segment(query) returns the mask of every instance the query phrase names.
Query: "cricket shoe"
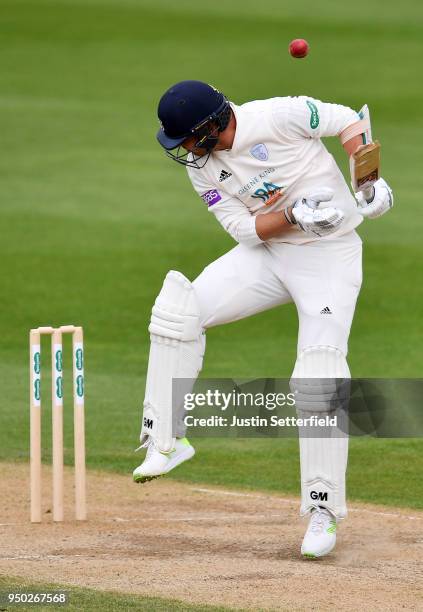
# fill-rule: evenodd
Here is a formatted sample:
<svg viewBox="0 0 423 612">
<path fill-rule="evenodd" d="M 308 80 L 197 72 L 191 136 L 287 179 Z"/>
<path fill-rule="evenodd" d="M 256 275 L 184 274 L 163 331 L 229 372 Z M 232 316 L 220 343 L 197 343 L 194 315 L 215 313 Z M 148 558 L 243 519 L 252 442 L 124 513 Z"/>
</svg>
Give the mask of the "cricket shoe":
<svg viewBox="0 0 423 612">
<path fill-rule="evenodd" d="M 336 533 L 337 523 L 336 519 L 329 511 L 324 508 L 317 508 L 312 511 L 308 528 L 304 537 L 301 549 L 301 553 L 304 557 L 311 558 L 316 558 L 324 556 L 333 550 L 336 542 Z"/>
<path fill-rule="evenodd" d="M 147 452 L 143 463 L 133 471 L 133 480 L 137 483 L 143 483 L 154 479 L 166 474 L 182 463 L 192 458 L 195 453 L 195 449 L 189 442 L 187 438 L 176 439 L 174 449 L 168 453 L 163 453 L 159 451 L 151 437 L 149 437 L 143 447 L 147 447 Z"/>
</svg>

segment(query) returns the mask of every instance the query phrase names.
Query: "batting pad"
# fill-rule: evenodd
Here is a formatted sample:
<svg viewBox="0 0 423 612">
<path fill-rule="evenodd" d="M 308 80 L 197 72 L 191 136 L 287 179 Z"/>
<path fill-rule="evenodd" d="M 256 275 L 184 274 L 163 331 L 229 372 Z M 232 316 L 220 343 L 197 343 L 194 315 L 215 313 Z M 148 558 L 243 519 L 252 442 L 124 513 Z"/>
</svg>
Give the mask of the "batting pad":
<svg viewBox="0 0 423 612">
<path fill-rule="evenodd" d="M 305 514 L 313 508 L 322 506 L 328 509 L 338 518 L 344 518 L 347 512 L 346 507 L 345 480 L 348 452 L 348 429 L 347 423 L 350 382 L 350 373 L 344 354 L 338 349 L 327 346 L 314 346 L 303 350 L 297 359 L 291 381 L 291 388 L 295 394 L 297 414 L 299 418 L 308 419 L 313 416 L 314 424 L 299 427 L 301 479 L 301 515 Z M 318 418 L 327 417 L 332 418 L 336 416 L 336 425 L 314 426 Z"/>
<path fill-rule="evenodd" d="M 151 339 L 142 424 L 140 439 L 142 444 L 148 436 L 152 437 L 160 452 L 171 452 L 174 447 L 177 423 L 184 409 L 172 401 L 172 380 L 176 378 L 195 380 L 202 366 L 205 344 L 205 335 L 200 325 L 200 313 L 195 291 L 190 281 L 178 271 L 169 271 L 153 307 L 149 330 Z"/>
</svg>

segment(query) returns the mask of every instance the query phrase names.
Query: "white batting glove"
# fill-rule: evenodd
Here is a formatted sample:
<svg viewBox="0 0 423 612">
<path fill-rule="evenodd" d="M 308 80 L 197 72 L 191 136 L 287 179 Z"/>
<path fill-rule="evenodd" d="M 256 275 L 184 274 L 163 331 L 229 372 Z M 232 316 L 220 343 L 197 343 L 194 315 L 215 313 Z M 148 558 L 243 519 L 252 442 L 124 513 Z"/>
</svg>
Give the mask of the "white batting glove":
<svg viewBox="0 0 423 612">
<path fill-rule="evenodd" d="M 299 199 L 290 207 L 286 211 L 285 217 L 293 223 L 298 224 L 299 228 L 307 234 L 313 234 L 319 236 L 324 236 L 335 232 L 344 219 L 344 213 L 340 210 L 334 207 L 322 208 L 318 208 L 321 202 L 326 202 L 331 200 L 334 194 L 333 190 L 328 188 L 322 188 L 306 198 Z"/>
<path fill-rule="evenodd" d="M 394 199 L 392 190 L 383 178 L 379 178 L 374 184 L 372 188 L 373 193 L 371 199 L 366 199 L 362 192 L 354 193 L 358 204 L 358 212 L 364 217 L 373 219 L 381 216 L 393 207 Z"/>
</svg>

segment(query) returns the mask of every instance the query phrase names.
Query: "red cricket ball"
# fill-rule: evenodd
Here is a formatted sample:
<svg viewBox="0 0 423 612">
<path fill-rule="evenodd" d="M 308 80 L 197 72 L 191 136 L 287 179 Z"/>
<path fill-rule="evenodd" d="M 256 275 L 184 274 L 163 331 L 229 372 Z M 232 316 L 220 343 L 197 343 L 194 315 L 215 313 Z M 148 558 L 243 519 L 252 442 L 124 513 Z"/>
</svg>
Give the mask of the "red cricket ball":
<svg viewBox="0 0 423 612">
<path fill-rule="evenodd" d="M 302 58 L 306 57 L 309 51 L 309 46 L 308 42 L 304 39 L 295 39 L 291 41 L 289 47 L 289 51 L 292 57 L 297 58 Z"/>
</svg>

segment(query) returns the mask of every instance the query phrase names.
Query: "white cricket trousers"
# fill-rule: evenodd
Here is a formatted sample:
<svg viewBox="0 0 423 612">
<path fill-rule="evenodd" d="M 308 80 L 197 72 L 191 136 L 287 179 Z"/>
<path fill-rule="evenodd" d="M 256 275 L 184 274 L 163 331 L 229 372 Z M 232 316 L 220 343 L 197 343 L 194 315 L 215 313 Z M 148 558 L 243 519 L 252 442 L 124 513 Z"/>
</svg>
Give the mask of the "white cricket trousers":
<svg viewBox="0 0 423 612">
<path fill-rule="evenodd" d="M 299 321 L 298 353 L 310 346 L 322 345 L 336 347 L 347 355 L 349 334 L 362 279 L 362 242 L 355 230 L 335 239 L 325 238 L 301 245 L 284 243 L 265 243 L 252 247 L 238 245 L 206 267 L 193 283 L 199 301 L 202 325 L 205 329 L 247 317 L 285 303 L 294 302 L 297 309 Z"/>
</svg>

